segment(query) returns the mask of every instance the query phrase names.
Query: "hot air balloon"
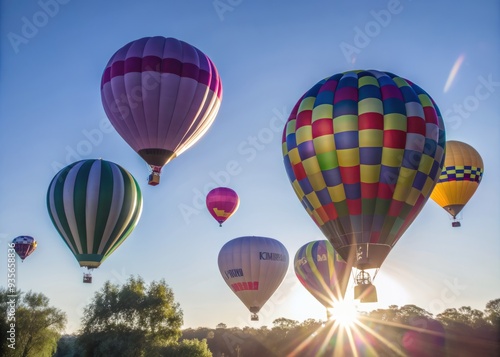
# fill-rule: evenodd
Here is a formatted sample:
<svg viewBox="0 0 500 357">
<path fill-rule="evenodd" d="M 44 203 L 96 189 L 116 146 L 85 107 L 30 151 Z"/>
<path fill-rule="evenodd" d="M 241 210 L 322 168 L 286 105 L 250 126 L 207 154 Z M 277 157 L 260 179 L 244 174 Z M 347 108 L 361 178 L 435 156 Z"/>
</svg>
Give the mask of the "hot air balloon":
<svg viewBox="0 0 500 357">
<path fill-rule="evenodd" d="M 117 51 L 110 59 L 103 73 L 101 83 L 101 96 L 104 109 L 111 123 L 122 138 L 145 160 L 152 170 L 149 179 L 149 185 L 157 185 L 162 167 L 193 145 L 204 135 L 212 124 L 220 107 L 222 96 L 222 85 L 216 67 L 206 55 L 192 45 L 176 39 L 158 36 L 142 38 L 129 43 Z"/>
<path fill-rule="evenodd" d="M 91 159 L 76 162 L 65 167 L 55 175 L 49 186 L 47 194 L 47 206 L 49 215 L 56 229 L 81 266 L 90 270 L 99 267 L 106 258 L 118 248 L 131 233 L 136 226 L 142 211 L 142 196 L 140 188 L 133 176 L 123 168 L 115 163 L 99 159 Z M 91 276 L 88 272 L 84 277 L 84 282 L 91 282 Z"/>
<path fill-rule="evenodd" d="M 460 222 L 456 220 L 456 217 L 471 198 L 480 184 L 483 175 L 484 167 L 482 159 L 478 152 L 471 146 L 463 142 L 450 140 L 446 142 L 446 156 L 442 173 L 430 197 L 439 205 L 447 211 L 453 218 L 452 227 L 460 227 Z"/>
<path fill-rule="evenodd" d="M 368 269 L 376 269 L 376 273 L 393 247 L 416 217 L 428 199 L 440 175 L 444 159 L 445 132 L 444 124 L 437 105 L 425 91 L 410 81 L 387 72 L 358 70 L 336 74 L 320 81 L 304 94 L 295 105 L 284 128 L 282 144 L 285 168 L 293 188 L 303 206 L 342 258 L 358 270 L 356 277 L 355 298 L 368 294 L 361 302 L 376 301 L 376 293 Z"/>
<path fill-rule="evenodd" d="M 302 246 L 297 252 L 294 259 L 294 266 L 296 275 L 301 283 L 327 310 L 327 317 L 330 318 L 330 310 L 334 308 L 335 303 L 343 300 L 348 285 L 351 268 L 347 264 L 334 250 L 332 245 L 326 240 L 319 240 L 317 241 L 312 241 Z"/>
<path fill-rule="evenodd" d="M 210 213 L 215 219 L 221 227 L 223 222 L 224 222 L 237 211 L 240 202 L 237 193 L 233 190 L 229 188 L 225 187 L 219 187 L 212 190 L 207 194 L 206 198 L 206 202 L 207 208 Z"/>
<path fill-rule="evenodd" d="M 14 249 L 23 262 L 30 254 L 34 253 L 33 252 L 37 247 L 37 243 L 35 239 L 33 237 L 29 236 L 19 236 L 15 238 L 14 238 L 12 242 L 14 245 Z"/>
<path fill-rule="evenodd" d="M 251 312 L 251 321 L 258 321 L 258 313 L 262 307 L 273 294 L 282 282 L 287 272 L 289 260 L 288 252 L 282 243 L 275 239 L 271 238 L 255 236 L 245 236 L 233 239 L 225 244 L 221 249 L 218 256 L 218 264 L 220 272 L 226 283 L 237 296 Z"/>
</svg>

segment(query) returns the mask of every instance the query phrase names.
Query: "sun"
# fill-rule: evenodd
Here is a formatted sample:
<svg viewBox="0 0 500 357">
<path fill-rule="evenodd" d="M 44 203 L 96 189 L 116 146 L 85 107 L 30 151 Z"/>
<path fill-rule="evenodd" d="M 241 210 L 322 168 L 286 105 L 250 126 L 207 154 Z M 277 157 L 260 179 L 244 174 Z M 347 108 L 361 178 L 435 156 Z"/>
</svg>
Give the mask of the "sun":
<svg viewBox="0 0 500 357">
<path fill-rule="evenodd" d="M 352 327 L 358 320 L 358 312 L 356 306 L 353 301 L 342 300 L 337 302 L 334 307 L 328 310 L 330 317 L 329 319 L 339 325 L 345 327 Z"/>
</svg>

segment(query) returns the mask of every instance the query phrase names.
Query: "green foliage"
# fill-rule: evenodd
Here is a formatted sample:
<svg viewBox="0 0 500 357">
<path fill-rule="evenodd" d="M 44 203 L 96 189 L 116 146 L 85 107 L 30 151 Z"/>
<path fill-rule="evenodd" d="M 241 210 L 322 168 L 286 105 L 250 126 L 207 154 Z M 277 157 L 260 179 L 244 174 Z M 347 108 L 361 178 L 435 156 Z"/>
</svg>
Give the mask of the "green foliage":
<svg viewBox="0 0 500 357">
<path fill-rule="evenodd" d="M 484 314 L 481 310 L 473 309 L 468 306 L 463 306 L 458 309 L 454 308 L 448 308 L 443 312 L 437 315 L 437 319 L 441 321 L 445 325 L 449 327 L 462 328 L 468 327 L 469 328 L 476 329 L 481 327 L 486 326 L 487 322 L 484 318 Z"/>
<path fill-rule="evenodd" d="M 171 344 L 167 346 L 162 348 L 160 353 L 162 357 L 213 357 L 212 353 L 209 349 L 207 344 L 207 340 L 190 339 L 192 340 L 183 340 L 179 343 Z"/>
<path fill-rule="evenodd" d="M 285 318 L 281 317 L 282 318 L 278 318 L 273 321 L 273 325 L 274 325 L 273 329 L 278 329 L 287 330 L 295 328 L 299 323 L 298 321 Z"/>
<path fill-rule="evenodd" d="M 466 307 L 445 310 L 444 314 L 448 319 L 448 325 L 438 320 L 429 312 L 415 305 L 405 305 L 401 307 L 393 305 L 385 309 L 379 309 L 360 314 L 358 324 L 351 328 L 351 332 L 347 334 L 344 328 L 331 321 L 325 322 L 308 318 L 302 322 L 281 317 L 274 320 L 271 330 L 265 326 L 258 328 L 222 328 L 223 324 L 218 324 L 215 330 L 204 328 L 183 330 L 183 338 L 202 338 L 209 335 L 214 337 L 207 340 L 208 347 L 214 356 L 234 356 L 245 357 L 249 356 L 268 357 L 287 356 L 292 355 L 297 357 L 326 356 L 460 356 L 476 355 L 481 356 L 500 356 L 500 341 L 498 341 L 498 330 L 490 323 L 484 324 L 488 316 L 495 316 L 500 304 L 500 300 L 487 303 L 487 309 L 483 312 Z M 354 339 L 359 342 L 353 344 Z"/>
<path fill-rule="evenodd" d="M 498 329 L 500 329 L 500 298 L 493 300 L 489 301 L 486 305 L 485 312 L 485 318 L 487 321 Z"/>
<path fill-rule="evenodd" d="M 77 337 L 79 336 L 73 335 L 62 335 L 57 344 L 57 348 L 56 353 L 52 357 L 81 357 L 81 354 L 77 345 Z"/>
<path fill-rule="evenodd" d="M 183 322 L 183 315 L 178 303 L 175 303 L 173 292 L 163 280 L 146 285 L 142 278 L 132 276 L 124 285 L 120 286 L 107 281 L 101 290 L 95 293 L 91 303 L 85 307 L 82 322 L 82 329 L 78 341 L 87 356 L 146 356 L 150 357 L 157 356 L 160 348 L 176 342 L 181 335 L 180 328 Z"/>
<path fill-rule="evenodd" d="M 386 309 L 380 309 L 374 310 L 368 313 L 367 316 L 378 321 L 389 322 L 404 324 L 409 324 L 413 320 L 417 318 L 431 318 L 432 314 L 421 308 L 417 306 L 413 305 L 405 305 L 400 308 L 396 305 L 391 305 Z"/>
<path fill-rule="evenodd" d="M 187 329 L 181 332 L 182 312 L 174 299 L 173 293 L 163 280 L 146 285 L 141 278 L 131 277 L 122 287 L 106 282 L 101 290 L 96 293 L 91 303 L 85 308 L 80 335 L 76 336 L 67 335 L 57 340 L 65 324 L 65 314 L 50 306 L 48 298 L 41 294 L 18 292 L 18 305 L 16 311 L 16 350 L 8 349 L 5 343 L 0 346 L 0 356 L 81 357 L 119 356 L 148 357 L 187 357 L 232 356 L 272 357 L 293 355 L 297 357 L 322 356 L 469 356 L 500 356 L 500 299 L 488 301 L 484 312 L 465 305 L 459 308 L 448 308 L 434 318 L 432 314 L 414 305 L 392 306 L 360 314 L 358 326 L 351 330 L 352 338 L 364 342 L 351 346 L 349 335 L 333 321 L 325 322 L 308 318 L 302 322 L 281 317 L 274 320 L 271 330 L 266 326 L 259 327 L 229 328 L 222 322 L 214 328 Z M 8 305 L 6 289 L 0 288 L 0 307 L 5 311 Z M 0 321 L 2 328 L 8 327 L 5 315 Z"/>
<path fill-rule="evenodd" d="M 66 315 L 61 311 L 49 305 L 49 299 L 43 294 L 30 291 L 24 293 L 19 291 L 16 295 L 15 324 L 15 349 L 9 348 L 7 343 L 7 350 L 2 349 L 2 355 L 16 357 L 50 357 L 55 352 L 60 335 L 66 324 Z M 10 299 L 7 290 L 0 288 L 0 304 L 3 311 L 6 311 L 7 304 Z M 2 323 L 10 327 L 10 322 L 3 318 Z"/>
<path fill-rule="evenodd" d="M 7 312 L 7 304 L 8 300 L 7 295 L 8 295 L 6 289 L 2 287 L 0 287 L 0 307 L 2 312 Z M 7 356 L 9 351 L 7 338 L 2 338 L 0 341 L 0 356 Z M 7 315 L 4 313 L 2 315 L 1 313 L 2 318 L 0 320 L 0 327 L 1 331 L 8 331 L 9 329 L 9 323 L 7 320 Z"/>
</svg>

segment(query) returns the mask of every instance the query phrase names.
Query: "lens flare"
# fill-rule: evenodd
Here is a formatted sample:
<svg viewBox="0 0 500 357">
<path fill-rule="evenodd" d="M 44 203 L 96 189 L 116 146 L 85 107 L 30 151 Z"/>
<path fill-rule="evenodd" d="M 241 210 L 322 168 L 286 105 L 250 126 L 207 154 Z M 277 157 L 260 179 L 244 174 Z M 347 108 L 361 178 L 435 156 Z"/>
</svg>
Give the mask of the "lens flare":
<svg viewBox="0 0 500 357">
<path fill-rule="evenodd" d="M 357 322 L 358 318 L 358 312 L 355 304 L 351 301 L 344 300 L 336 303 L 334 308 L 328 310 L 331 316 L 329 320 L 333 320 L 337 324 L 344 327 L 351 327 Z"/>
<path fill-rule="evenodd" d="M 444 87 L 444 94 L 448 91 L 452 84 L 463 62 L 465 58 L 465 54 L 461 54 L 457 59 L 454 64 L 449 74 L 448 78 Z"/>
</svg>

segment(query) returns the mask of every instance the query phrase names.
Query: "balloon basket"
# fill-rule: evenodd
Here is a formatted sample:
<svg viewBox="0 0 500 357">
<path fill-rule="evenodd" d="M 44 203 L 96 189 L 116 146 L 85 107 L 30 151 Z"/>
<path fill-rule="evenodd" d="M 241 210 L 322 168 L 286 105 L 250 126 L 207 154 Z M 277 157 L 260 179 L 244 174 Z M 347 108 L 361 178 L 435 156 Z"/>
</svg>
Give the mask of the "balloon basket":
<svg viewBox="0 0 500 357">
<path fill-rule="evenodd" d="M 160 182 L 160 177 L 159 173 L 153 172 L 149 175 L 148 182 L 148 184 L 152 186 L 155 186 L 159 184 Z"/>
<path fill-rule="evenodd" d="M 452 223 L 452 227 L 461 227 L 461 223 L 458 221 L 453 221 Z"/>
<path fill-rule="evenodd" d="M 354 299 L 359 299 L 361 303 L 374 303 L 378 301 L 376 288 L 374 285 L 370 284 L 364 284 L 362 285 L 356 285 L 354 288 Z"/>
<path fill-rule="evenodd" d="M 363 270 L 361 270 L 355 278 L 355 283 L 357 284 L 354 288 L 354 299 L 359 299 L 361 303 L 370 303 L 378 301 L 377 294 L 375 286 L 371 282 L 371 278 L 369 273 Z"/>
<path fill-rule="evenodd" d="M 257 314 L 253 313 L 252 315 L 251 313 L 251 321 L 259 321 L 259 318 Z"/>
<path fill-rule="evenodd" d="M 92 283 L 92 277 L 90 273 L 84 273 L 83 276 L 83 283 L 90 283 L 88 284 Z"/>
</svg>

